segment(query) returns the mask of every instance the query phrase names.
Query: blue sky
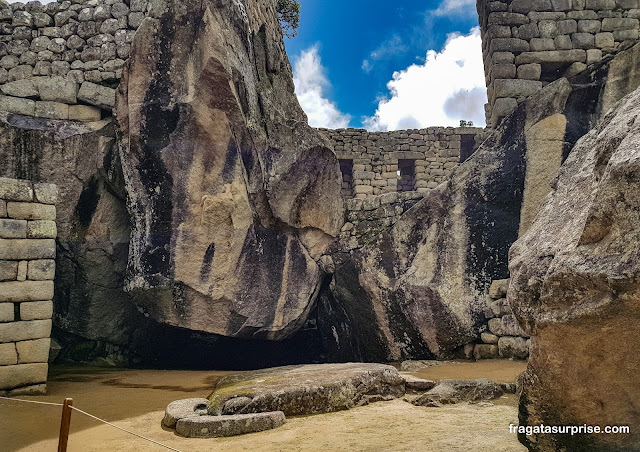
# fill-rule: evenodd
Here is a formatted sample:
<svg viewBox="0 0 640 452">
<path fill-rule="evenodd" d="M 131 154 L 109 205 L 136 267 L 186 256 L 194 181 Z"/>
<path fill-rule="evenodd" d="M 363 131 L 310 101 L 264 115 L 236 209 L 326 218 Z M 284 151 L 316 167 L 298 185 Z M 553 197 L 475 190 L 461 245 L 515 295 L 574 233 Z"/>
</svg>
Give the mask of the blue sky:
<svg viewBox="0 0 640 452">
<path fill-rule="evenodd" d="M 328 127 L 366 127 L 372 130 L 389 130 L 437 125 L 457 125 L 461 119 L 473 120 L 476 125 L 484 125 L 483 105 L 486 101 L 477 14 L 474 0 L 441 0 L 429 2 L 398 0 L 394 2 L 375 0 L 301 0 L 301 22 L 297 38 L 285 39 L 289 57 L 293 66 L 297 93 L 312 125 Z"/>
</svg>

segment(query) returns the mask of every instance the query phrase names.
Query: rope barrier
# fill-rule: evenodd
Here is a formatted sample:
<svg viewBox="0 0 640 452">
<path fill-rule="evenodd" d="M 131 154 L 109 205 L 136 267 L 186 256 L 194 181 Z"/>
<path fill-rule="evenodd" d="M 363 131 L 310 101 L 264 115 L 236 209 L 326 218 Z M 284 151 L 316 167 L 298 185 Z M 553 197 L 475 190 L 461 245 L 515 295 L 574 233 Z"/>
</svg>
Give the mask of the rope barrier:
<svg viewBox="0 0 640 452">
<path fill-rule="evenodd" d="M 96 420 L 106 424 L 117 429 L 125 432 L 137 437 L 153 443 L 160 446 L 175 452 L 183 452 L 178 449 L 168 446 L 149 438 L 143 436 L 134 432 L 125 429 L 93 415 L 75 407 L 76 406 L 71 406 L 72 410 L 76 411 Z"/>
<path fill-rule="evenodd" d="M 113 424 L 105 420 L 84 411 L 80 409 L 70 405 L 69 408 L 112 427 L 132 435 L 150 442 L 167 449 L 176 452 L 183 452 L 180 450 L 166 445 L 159 442 L 123 428 Z M 45 405 L 56 406 L 60 407 L 64 404 L 57 403 L 36 401 L 12 398 L 0 396 L 0 399 L 19 402 L 31 403 Z"/>
<path fill-rule="evenodd" d="M 60 407 L 64 405 L 59 403 L 44 402 L 28 400 L 20 399 L 13 398 L 0 396 L 0 399 L 5 399 L 5 400 L 22 402 L 38 404 L 55 406 L 59 406 Z"/>
</svg>

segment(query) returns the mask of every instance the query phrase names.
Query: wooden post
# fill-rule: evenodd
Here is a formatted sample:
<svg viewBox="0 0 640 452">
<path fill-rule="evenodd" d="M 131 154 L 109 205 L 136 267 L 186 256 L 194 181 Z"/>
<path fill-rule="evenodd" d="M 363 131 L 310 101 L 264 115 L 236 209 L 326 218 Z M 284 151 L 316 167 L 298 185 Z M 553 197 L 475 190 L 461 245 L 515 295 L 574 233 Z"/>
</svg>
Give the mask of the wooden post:
<svg viewBox="0 0 640 452">
<path fill-rule="evenodd" d="M 58 448 L 58 452 L 67 452 L 68 437 L 70 429 L 70 424 L 72 411 L 73 399 L 71 398 L 66 398 L 64 401 L 62 413 Z"/>
</svg>

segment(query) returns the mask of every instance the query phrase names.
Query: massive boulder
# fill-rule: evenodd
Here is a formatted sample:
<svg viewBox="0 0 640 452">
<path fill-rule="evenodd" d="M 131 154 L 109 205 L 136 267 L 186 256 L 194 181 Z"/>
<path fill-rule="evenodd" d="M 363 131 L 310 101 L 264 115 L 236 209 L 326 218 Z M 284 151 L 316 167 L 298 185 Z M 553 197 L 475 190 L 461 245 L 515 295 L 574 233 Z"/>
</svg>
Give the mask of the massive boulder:
<svg viewBox="0 0 640 452">
<path fill-rule="evenodd" d="M 120 152 L 133 227 L 130 244 L 126 287 L 145 314 L 160 322 L 189 329 L 236 337 L 282 340 L 296 332 L 306 320 L 318 294 L 323 274 L 317 262 L 342 225 L 341 175 L 337 159 L 318 133 L 310 128 L 294 94 L 291 70 L 285 51 L 274 2 L 237 1 L 191 0 L 168 2 L 166 11 L 158 18 L 147 18 L 138 29 L 117 96 L 115 113 L 120 129 Z"/>
<path fill-rule="evenodd" d="M 486 321 L 483 311 L 486 301 L 486 292 L 492 280 L 508 277 L 507 261 L 509 248 L 517 238 L 528 230 L 545 198 L 551 190 L 550 183 L 577 140 L 599 121 L 610 106 L 637 87 L 640 80 L 626 75 L 640 71 L 640 44 L 626 48 L 570 79 L 559 79 L 522 103 L 489 137 L 470 158 L 453 171 L 451 180 L 434 189 L 419 203 L 403 215 L 393 228 L 373 238 L 369 243 L 347 255 L 338 252 L 333 256 L 337 265 L 334 279 L 320 297 L 318 308 L 318 321 L 328 353 L 335 360 L 353 359 L 375 361 L 450 357 L 458 353 L 457 348 L 477 338 Z"/>
<path fill-rule="evenodd" d="M 389 365 L 360 363 L 346 363 L 344 364 L 320 364 L 271 368 L 224 377 L 218 381 L 214 390 L 208 398 L 210 402 L 208 410 L 211 415 L 223 415 L 281 411 L 290 416 L 326 413 L 349 409 L 375 402 L 390 400 L 405 395 L 405 381 L 394 367 Z"/>
<path fill-rule="evenodd" d="M 55 182 L 60 191 L 57 213 L 58 243 L 54 309 L 54 320 L 57 327 L 88 339 L 97 340 L 107 339 L 111 344 L 126 344 L 144 319 L 123 290 L 130 230 L 122 175 L 115 143 L 115 127 L 112 120 L 84 123 L 36 118 L 0 112 L 0 175 L 42 182 Z"/>
<path fill-rule="evenodd" d="M 553 128 L 553 120 L 563 109 L 571 89 L 569 84 L 564 78 L 525 103 L 488 138 L 473 156 L 454 170 L 450 181 L 443 183 L 401 217 L 395 226 L 346 258 L 337 266 L 328 305 L 344 309 L 342 320 L 355 342 L 353 353 L 360 359 L 375 361 L 451 357 L 459 347 L 477 338 L 484 323 L 485 294 L 493 280 L 507 278 L 507 250 L 517 238 L 521 225 L 521 208 L 526 200 L 527 165 L 529 158 L 541 148 L 540 142 L 560 140 L 560 145 L 552 148 L 560 164 L 564 129 Z M 532 134 L 541 123 L 547 131 L 544 137 L 532 140 Z"/>
<path fill-rule="evenodd" d="M 640 322 L 640 258 L 638 247 L 640 240 L 640 90 L 636 90 L 613 108 L 599 124 L 578 142 L 553 182 L 553 192 L 545 202 L 532 226 L 511 248 L 509 265 L 511 272 L 508 300 L 521 323 L 531 335 L 531 353 L 520 401 L 520 424 L 526 426 L 553 425 L 630 426 L 631 434 L 557 434 L 544 433 L 521 434 L 520 439 L 532 451 L 637 451 L 640 446 L 639 374 L 640 367 L 638 326 Z"/>
</svg>

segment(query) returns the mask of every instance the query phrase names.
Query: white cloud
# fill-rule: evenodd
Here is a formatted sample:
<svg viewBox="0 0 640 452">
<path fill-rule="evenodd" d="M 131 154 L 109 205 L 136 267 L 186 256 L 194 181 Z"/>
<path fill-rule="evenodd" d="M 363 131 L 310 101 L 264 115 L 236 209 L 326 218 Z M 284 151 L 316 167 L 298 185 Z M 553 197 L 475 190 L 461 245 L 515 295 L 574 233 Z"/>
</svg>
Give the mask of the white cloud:
<svg viewBox="0 0 640 452">
<path fill-rule="evenodd" d="M 463 15 L 476 14 L 476 0 L 444 0 L 437 9 L 432 11 L 432 14 L 436 16 L 459 16 Z"/>
<path fill-rule="evenodd" d="M 424 64 L 414 64 L 406 69 L 393 74 L 393 79 L 386 84 L 391 96 L 380 100 L 375 115 L 364 120 L 365 126 L 370 130 L 399 130 L 405 128 L 416 128 L 434 126 L 457 126 L 461 120 L 472 120 L 477 127 L 485 125 L 484 106 L 487 100 L 481 45 L 480 31 L 478 27 L 472 29 L 468 35 L 450 34 L 441 52 L 428 50 Z"/>
<path fill-rule="evenodd" d="M 407 51 L 407 47 L 400 36 L 396 34 L 382 43 L 379 47 L 372 51 L 367 59 L 363 60 L 362 68 L 367 74 L 373 69 L 375 64 L 372 62 L 388 59 L 392 59 L 394 56 L 399 55 Z"/>
<path fill-rule="evenodd" d="M 326 91 L 331 90 L 331 85 L 326 76 L 326 70 L 322 65 L 317 46 L 313 46 L 301 54 L 295 61 L 293 70 L 296 93 L 300 104 L 308 117 L 309 123 L 312 127 L 337 128 L 347 128 L 352 117 L 339 111 L 335 103 L 326 98 Z"/>
</svg>

